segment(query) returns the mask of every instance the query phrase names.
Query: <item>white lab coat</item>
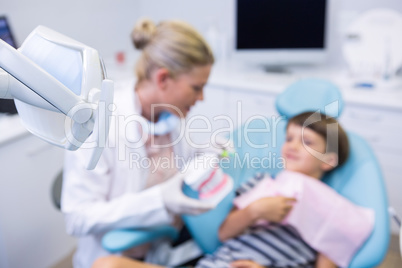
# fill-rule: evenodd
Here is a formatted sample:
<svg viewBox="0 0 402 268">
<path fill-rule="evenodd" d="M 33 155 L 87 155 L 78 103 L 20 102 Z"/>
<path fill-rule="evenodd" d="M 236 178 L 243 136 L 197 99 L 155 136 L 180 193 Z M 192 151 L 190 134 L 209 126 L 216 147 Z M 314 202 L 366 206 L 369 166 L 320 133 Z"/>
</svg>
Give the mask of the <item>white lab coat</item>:
<svg viewBox="0 0 402 268">
<path fill-rule="evenodd" d="M 144 147 L 132 148 L 134 144 L 127 141 L 139 141 L 140 135 L 138 125 L 130 120 L 140 112 L 135 106 L 134 86 L 132 85 L 122 90 L 117 91 L 115 95 L 115 103 L 117 107 L 114 118 L 109 135 L 109 147 L 106 147 L 96 168 L 90 172 L 83 167 L 87 160 L 88 150 L 80 149 L 75 152 L 67 152 L 65 159 L 63 188 L 61 206 L 65 217 L 67 232 L 78 237 L 78 246 L 74 259 L 74 268 L 89 268 L 98 257 L 110 254 L 101 247 L 101 238 L 107 231 L 119 228 L 136 227 L 147 227 L 171 223 L 173 217 L 167 211 L 162 200 L 160 186 L 158 185 L 144 190 L 149 171 L 145 168 L 138 168 L 137 164 L 133 163 L 133 153 L 135 159 L 147 156 Z M 195 153 L 183 138 L 173 149 L 175 155 L 188 159 Z M 180 130 L 172 132 L 172 138 L 175 139 L 180 135 Z M 118 128 L 116 121 L 125 122 Z M 178 161 L 179 165 L 184 163 Z"/>
</svg>

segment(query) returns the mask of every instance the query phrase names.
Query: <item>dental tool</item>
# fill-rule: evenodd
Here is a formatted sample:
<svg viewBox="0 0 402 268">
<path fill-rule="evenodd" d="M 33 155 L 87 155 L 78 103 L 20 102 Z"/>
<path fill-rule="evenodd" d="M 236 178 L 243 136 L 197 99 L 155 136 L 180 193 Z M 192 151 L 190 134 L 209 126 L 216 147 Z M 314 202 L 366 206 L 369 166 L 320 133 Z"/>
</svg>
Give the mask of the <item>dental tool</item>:
<svg viewBox="0 0 402 268">
<path fill-rule="evenodd" d="M 184 182 L 194 191 L 198 192 L 199 199 L 212 204 L 217 204 L 233 189 L 233 180 L 227 173 L 226 175 L 219 166 L 219 162 L 223 154 L 227 155 L 227 152 L 218 155 L 209 153 L 207 154 L 199 154 L 189 163 L 185 172 Z"/>
<path fill-rule="evenodd" d="M 87 169 L 93 169 L 96 165 L 105 146 L 108 135 L 111 110 L 109 106 L 113 101 L 113 82 L 106 77 L 106 72 L 101 58 L 96 50 L 43 26 L 38 26 L 26 39 L 18 51 L 0 39 L 0 93 L 0 98 L 9 99 L 14 99 L 18 112 L 23 124 L 31 133 L 52 144 L 68 150 L 76 150 L 80 147 L 85 147 L 90 153 Z"/>
</svg>

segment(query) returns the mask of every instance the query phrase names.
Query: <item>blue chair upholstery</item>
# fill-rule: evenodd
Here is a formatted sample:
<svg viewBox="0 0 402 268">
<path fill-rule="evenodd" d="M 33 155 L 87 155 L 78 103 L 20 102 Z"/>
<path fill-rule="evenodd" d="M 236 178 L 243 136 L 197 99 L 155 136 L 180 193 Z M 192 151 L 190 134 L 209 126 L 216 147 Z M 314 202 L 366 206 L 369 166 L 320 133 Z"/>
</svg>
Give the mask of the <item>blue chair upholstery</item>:
<svg viewBox="0 0 402 268">
<path fill-rule="evenodd" d="M 243 126 L 236 130 L 233 136 L 236 154 L 231 160 L 229 165 L 222 167 L 225 172 L 231 175 L 235 183 L 234 189 L 253 175 L 258 172 L 266 172 L 274 175 L 280 171 L 283 163 L 279 161 L 280 151 L 285 138 L 287 119 L 302 112 L 309 111 L 319 111 L 334 117 L 339 117 L 344 105 L 339 89 L 333 84 L 325 80 L 313 79 L 305 79 L 294 83 L 278 96 L 276 102 L 277 109 L 281 116 L 277 118 L 256 119 L 246 126 Z M 322 180 L 342 195 L 358 205 L 374 208 L 376 218 L 374 230 L 371 235 L 352 260 L 350 267 L 354 268 L 378 266 L 385 256 L 388 247 L 390 235 L 390 224 L 387 211 L 388 205 L 387 196 L 380 167 L 370 146 L 358 135 L 347 132 L 350 144 L 350 156 L 344 165 L 327 174 Z M 233 190 L 216 208 L 206 213 L 196 216 L 183 216 L 183 220 L 196 242 L 205 253 L 212 253 L 221 244 L 218 238 L 219 227 L 231 209 L 233 199 L 235 195 Z M 189 196 L 197 198 L 197 194 L 185 186 L 184 191 Z"/>
<path fill-rule="evenodd" d="M 339 117 L 343 109 L 344 105 L 340 91 L 336 85 L 326 80 L 318 79 L 303 79 L 292 84 L 282 93 L 276 98 L 276 108 L 279 114 L 289 118 L 306 111 L 315 111 L 320 110 L 320 112 L 335 118 Z"/>
<path fill-rule="evenodd" d="M 285 91 L 277 97 L 276 103 L 278 112 L 285 118 L 268 119 L 264 121 L 259 119 L 248 125 L 246 130 L 244 125 L 232 136 L 241 138 L 234 141 L 238 159 L 233 160 L 238 165 L 243 162 L 245 158 L 254 159 L 266 159 L 266 161 L 255 162 L 252 168 L 243 166 L 238 173 L 233 176 L 237 185 L 244 181 L 257 172 L 268 172 L 274 175 L 280 170 L 280 162 L 275 160 L 280 154 L 285 135 L 286 119 L 305 111 L 319 111 L 334 117 L 339 117 L 344 105 L 338 88 L 333 84 L 323 80 L 313 79 L 306 79 L 294 83 Z M 371 267 L 379 265 L 385 256 L 388 246 L 390 234 L 390 225 L 387 211 L 388 205 L 386 192 L 380 168 L 372 150 L 366 142 L 356 134 L 348 133 L 351 151 L 348 161 L 341 167 L 326 175 L 322 180 L 346 198 L 359 205 L 374 208 L 376 215 L 376 220 L 373 232 L 351 262 L 350 267 Z M 208 253 L 212 252 L 216 249 L 203 241 L 205 237 L 196 238 L 204 233 L 217 235 L 219 226 L 229 211 L 226 201 L 209 214 L 198 215 L 196 221 L 189 220 L 190 216 L 185 217 L 186 224 L 203 250 Z M 213 219 L 215 214 L 219 215 L 219 225 L 213 226 L 206 224 Z M 264 148 L 256 148 L 264 145 L 268 145 Z M 229 169 L 229 174 L 234 172 Z M 215 247 L 220 246 L 217 242 Z M 275 127 L 276 131 L 272 131 Z"/>
<path fill-rule="evenodd" d="M 170 226 L 161 226 L 157 227 L 144 229 L 124 229 L 116 230 L 106 233 L 102 238 L 102 244 L 105 249 L 112 253 L 121 252 L 157 239 L 163 237 L 167 237 L 174 241 L 178 236 L 178 232 L 174 227 Z"/>
<path fill-rule="evenodd" d="M 375 212 L 375 224 L 374 229 L 370 237 L 360 249 L 351 262 L 350 267 L 374 267 L 380 265 L 387 252 L 390 236 L 390 224 L 388 212 L 388 203 L 387 196 L 382 174 L 377 160 L 372 150 L 365 140 L 353 133 L 348 132 L 348 136 L 351 150 L 348 161 L 335 172 L 329 174 L 322 180 L 333 188 L 339 193 L 353 202 L 358 205 L 372 208 Z"/>
<path fill-rule="evenodd" d="M 388 203 L 386 191 L 381 170 L 373 151 L 365 140 L 359 136 L 353 133 L 347 132 L 350 146 L 350 154 L 346 163 L 342 166 L 332 172 L 328 173 L 322 180 L 342 195 L 356 204 L 374 209 L 376 219 L 374 229 L 371 235 L 352 260 L 350 267 L 371 267 L 379 265 L 382 261 L 386 254 L 388 247 L 390 235 L 390 224 L 388 212 Z M 336 118 L 341 115 L 344 105 L 340 92 L 337 86 L 325 80 L 315 79 L 304 79 L 293 84 L 277 97 L 276 106 L 279 113 L 288 118 L 305 111 L 319 111 Z"/>
</svg>

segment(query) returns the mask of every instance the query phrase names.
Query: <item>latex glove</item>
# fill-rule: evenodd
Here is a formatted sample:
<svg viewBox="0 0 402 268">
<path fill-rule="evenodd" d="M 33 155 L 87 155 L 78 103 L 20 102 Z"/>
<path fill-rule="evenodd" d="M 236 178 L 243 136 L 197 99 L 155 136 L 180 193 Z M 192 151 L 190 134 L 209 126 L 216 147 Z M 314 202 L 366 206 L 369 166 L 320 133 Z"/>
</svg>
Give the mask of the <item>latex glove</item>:
<svg viewBox="0 0 402 268">
<path fill-rule="evenodd" d="M 182 190 L 183 181 L 185 174 L 179 173 L 167 181 L 161 184 L 161 188 L 162 196 L 163 200 L 168 211 L 174 214 L 187 214 L 196 215 L 207 211 L 215 207 L 215 205 L 210 203 L 203 202 L 199 200 L 191 198 L 185 195 Z"/>
</svg>

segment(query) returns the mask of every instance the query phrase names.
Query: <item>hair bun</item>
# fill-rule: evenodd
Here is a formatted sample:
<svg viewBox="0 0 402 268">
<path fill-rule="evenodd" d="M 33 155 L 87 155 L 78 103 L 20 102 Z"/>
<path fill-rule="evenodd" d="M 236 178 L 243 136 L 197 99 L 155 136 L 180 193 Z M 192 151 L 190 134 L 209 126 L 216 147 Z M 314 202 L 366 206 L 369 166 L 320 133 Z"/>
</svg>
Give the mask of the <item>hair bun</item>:
<svg viewBox="0 0 402 268">
<path fill-rule="evenodd" d="M 156 31 L 156 27 L 154 22 L 150 19 L 144 18 L 145 19 L 140 19 L 135 25 L 133 30 L 131 34 L 132 41 L 136 49 L 142 49 L 146 47 L 146 46 L 150 41 L 154 35 Z"/>
</svg>

